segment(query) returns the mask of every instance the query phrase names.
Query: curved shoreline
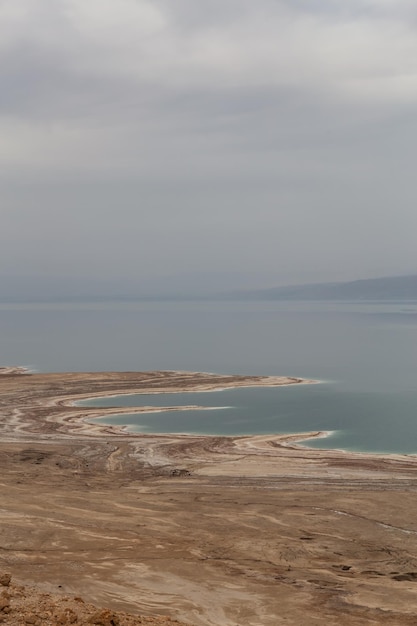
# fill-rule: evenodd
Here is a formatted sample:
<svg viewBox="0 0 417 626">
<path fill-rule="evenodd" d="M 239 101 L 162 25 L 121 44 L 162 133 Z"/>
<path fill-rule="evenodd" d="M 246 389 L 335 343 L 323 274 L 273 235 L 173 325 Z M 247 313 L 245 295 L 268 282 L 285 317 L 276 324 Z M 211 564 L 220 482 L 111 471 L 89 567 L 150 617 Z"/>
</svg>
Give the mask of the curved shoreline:
<svg viewBox="0 0 417 626">
<path fill-rule="evenodd" d="M 131 432 L 127 425 L 99 423 L 95 420 L 108 416 L 191 410 L 204 410 L 210 408 L 197 405 L 122 407 L 88 407 L 77 405 L 77 401 L 131 395 L 150 395 L 184 393 L 213 392 L 230 389 L 257 387 L 272 387 L 311 384 L 319 384 L 323 381 L 295 377 L 234 375 L 169 370 L 137 372 L 100 372 L 34 373 L 25 367 L 0 367 L 0 379 L 3 389 L 3 413 L 7 420 L 0 420 L 0 431 L 4 441 L 36 440 L 87 439 L 109 437 L 133 443 L 143 438 L 163 441 L 206 440 L 209 448 L 211 439 L 229 441 L 230 447 L 238 447 L 241 440 L 253 440 L 253 448 L 257 447 L 257 442 L 267 440 L 282 449 L 302 451 L 308 458 L 348 457 L 352 459 L 405 459 L 410 462 L 413 457 L 407 454 L 362 452 L 329 448 L 313 448 L 304 443 L 312 439 L 328 437 L 333 431 L 315 431 L 292 433 L 279 433 L 240 435 L 221 435 L 190 433 L 173 433 Z M 7 382 L 14 388 L 8 400 L 4 393 Z M 31 391 L 31 387 L 36 387 L 35 399 Z M 30 393 L 25 398 L 25 387 Z"/>
<path fill-rule="evenodd" d="M 321 432 L 276 435 L 228 436 L 128 433 L 119 427 L 85 423 L 93 417 L 114 414 L 117 409 L 73 406 L 78 399 L 137 393 L 209 390 L 226 387 L 283 384 L 283 377 L 239 377 L 177 372 L 123 372 L 28 374 L 8 369 L 0 375 L 0 451 L 2 467 L 0 570 L 10 572 L 17 581 L 36 585 L 38 590 L 80 597 L 99 606 L 139 614 L 171 615 L 192 626 L 276 626 L 282 618 L 288 626 L 327 622 L 328 626 L 414 625 L 417 606 L 415 587 L 417 578 L 417 458 L 404 455 L 380 455 L 310 448 L 299 443 L 326 434 Z M 120 407 L 120 413 L 132 412 L 132 407 Z"/>
<path fill-rule="evenodd" d="M 272 376 L 219 375 L 210 373 L 175 371 L 127 372 L 114 372 L 32 373 L 22 367 L 0 367 L 0 378 L 3 390 L 3 400 L 1 404 L 8 419 L 0 427 L 7 436 L 13 438 L 13 426 L 17 434 L 23 431 L 28 435 L 32 432 L 45 437 L 51 430 L 56 434 L 95 436 L 108 433 L 128 435 L 122 426 L 93 424 L 86 421 L 111 415 L 149 413 L 162 411 L 176 411 L 202 409 L 198 405 L 161 407 L 156 406 L 138 407 L 87 407 L 76 405 L 78 401 L 128 395 L 197 392 L 207 392 L 246 387 L 256 387 L 287 386 L 297 384 L 315 384 L 320 381 L 307 380 L 294 377 Z M 132 438 L 139 435 L 134 433 L 128 433 Z"/>
<path fill-rule="evenodd" d="M 99 423 L 95 420 L 111 416 L 214 409 L 220 408 L 195 405 L 116 407 L 83 406 L 77 403 L 87 400 L 135 395 L 147 395 L 218 392 L 230 389 L 320 384 L 324 381 L 285 376 L 237 375 L 217 374 L 210 372 L 192 372 L 181 370 L 161 370 L 138 372 L 61 372 L 39 373 L 22 366 L 0 367 L 0 382 L 16 380 L 19 399 L 13 398 L 14 407 L 8 421 L 8 428 L 4 429 L 5 423 L 0 420 L 0 432 L 7 441 L 21 440 L 23 433 L 27 437 L 35 434 L 35 439 L 47 439 L 60 437 L 113 437 L 126 440 L 147 437 L 166 439 L 197 438 L 229 439 L 231 443 L 248 437 L 256 440 L 266 437 L 288 449 L 296 449 L 315 455 L 338 455 L 374 459 L 383 458 L 411 459 L 417 455 L 349 450 L 337 448 L 316 448 L 302 442 L 330 436 L 335 431 L 318 431 L 279 433 L 231 435 L 192 433 L 154 433 L 128 430 L 130 425 L 105 423 Z M 30 379 L 42 383 L 46 393 L 40 393 L 34 404 L 27 405 L 23 397 L 24 410 L 18 406 L 22 389 Z M 65 393 L 68 381 L 73 382 L 72 394 Z M 112 388 L 107 390 L 101 383 L 110 379 Z M 29 411 L 33 414 L 31 419 L 26 419 Z M 36 429 L 32 429 L 36 415 Z"/>
</svg>

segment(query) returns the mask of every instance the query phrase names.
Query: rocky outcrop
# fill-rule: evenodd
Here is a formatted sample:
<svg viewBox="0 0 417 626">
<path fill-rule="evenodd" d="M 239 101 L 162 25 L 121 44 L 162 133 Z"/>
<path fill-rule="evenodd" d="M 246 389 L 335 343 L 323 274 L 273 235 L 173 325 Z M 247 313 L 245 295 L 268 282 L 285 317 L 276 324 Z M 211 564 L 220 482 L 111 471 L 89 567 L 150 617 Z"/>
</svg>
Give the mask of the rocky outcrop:
<svg viewBox="0 0 417 626">
<path fill-rule="evenodd" d="M 9 573 L 0 573 L 0 623 L 9 626 L 137 626 L 187 626 L 165 616 L 136 616 L 97 607 L 86 602 L 80 597 L 61 596 L 54 594 L 43 593 L 35 587 L 20 585 L 13 582 Z"/>
</svg>

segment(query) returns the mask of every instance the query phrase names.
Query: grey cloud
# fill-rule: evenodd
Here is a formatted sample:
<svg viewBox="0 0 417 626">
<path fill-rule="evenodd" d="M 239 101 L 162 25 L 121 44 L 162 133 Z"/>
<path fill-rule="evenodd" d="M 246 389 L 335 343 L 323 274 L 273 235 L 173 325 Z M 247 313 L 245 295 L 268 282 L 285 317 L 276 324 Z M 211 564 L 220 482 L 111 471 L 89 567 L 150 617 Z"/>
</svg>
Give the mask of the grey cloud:
<svg viewBox="0 0 417 626">
<path fill-rule="evenodd" d="M 351 278 L 391 266 L 396 271 L 413 271 L 417 266 L 413 232 L 417 229 L 413 165 L 415 158 L 417 44 L 414 3 L 401 0 L 304 1 L 242 0 L 159 0 L 23 1 L 17 6 L 8 1 L 0 7 L 0 157 L 3 206 L 0 264 L 22 271 L 26 264 L 44 273 L 105 274 L 135 277 L 188 271 L 191 262 L 197 271 L 276 271 L 281 283 L 296 279 Z"/>
<path fill-rule="evenodd" d="M 356 99 L 371 98 L 372 103 L 395 96 L 399 99 L 417 99 L 411 80 L 417 70 L 412 51 L 414 34 L 401 47 L 401 35 L 393 20 L 381 25 L 367 17 L 363 22 L 359 8 L 371 10 L 375 3 L 357 1 L 348 4 L 361 24 L 357 30 L 340 2 L 322 2 L 318 11 L 314 3 L 287 3 L 262 0 L 255 6 L 245 0 L 225 2 L 195 3 L 178 0 L 151 3 L 161 17 L 161 25 L 150 33 L 140 26 L 136 37 L 134 22 L 127 43 L 123 41 L 121 28 L 128 23 L 128 8 L 148 4 L 124 1 L 112 15 L 127 13 L 118 28 L 112 28 L 110 19 L 102 26 L 103 17 L 97 11 L 96 24 L 90 19 L 83 25 L 83 7 L 95 5 L 76 2 L 65 3 L 44 1 L 37 3 L 38 10 L 29 10 L 30 3 L 21 3 L 28 8 L 24 19 L 11 21 L 11 36 L 7 37 L 1 51 L 1 78 L 3 86 L 0 106 L 5 114 L 56 119 L 69 124 L 73 117 L 87 119 L 92 123 L 107 123 L 131 116 L 173 106 L 176 112 L 186 114 L 192 105 L 193 94 L 204 103 L 199 116 L 215 117 L 220 107 L 228 107 L 233 115 L 261 100 L 263 91 L 280 91 L 282 101 L 297 101 L 297 91 L 305 102 L 319 94 L 324 102 L 335 94 Z M 397 14 L 405 11 L 404 3 L 398 2 Z M 68 10 L 73 4 L 79 11 Z M 102 5 L 112 8 L 111 1 Z M 386 72 L 385 82 L 380 78 Z M 396 12 L 388 2 L 391 12 Z"/>
</svg>

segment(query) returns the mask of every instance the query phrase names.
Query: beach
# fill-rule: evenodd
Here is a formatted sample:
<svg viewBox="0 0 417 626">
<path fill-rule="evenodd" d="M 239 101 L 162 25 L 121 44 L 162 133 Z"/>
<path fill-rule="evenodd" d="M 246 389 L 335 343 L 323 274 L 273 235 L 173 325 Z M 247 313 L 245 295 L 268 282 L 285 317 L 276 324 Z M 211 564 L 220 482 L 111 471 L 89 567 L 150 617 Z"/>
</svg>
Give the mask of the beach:
<svg viewBox="0 0 417 626">
<path fill-rule="evenodd" d="M 75 406 L 77 400 L 123 394 L 213 390 L 243 386 L 274 386 L 315 382 L 292 377 L 232 376 L 187 372 L 117 372 L 30 374 L 19 368 L 4 368 L 0 377 L 2 482 L 0 570 L 9 572 L 20 585 L 32 585 L 40 593 L 80 597 L 86 602 L 115 611 L 161 619 L 168 616 L 194 626 L 270 626 L 278 624 L 414 624 L 417 611 L 417 531 L 415 493 L 417 482 L 417 458 L 412 455 L 375 455 L 311 449 L 300 444 L 305 438 L 323 436 L 319 431 L 302 435 L 216 436 L 131 434 L 119 427 L 91 422 L 95 417 L 118 413 L 118 409 Z M 134 412 L 124 407 L 119 412 Z"/>
</svg>

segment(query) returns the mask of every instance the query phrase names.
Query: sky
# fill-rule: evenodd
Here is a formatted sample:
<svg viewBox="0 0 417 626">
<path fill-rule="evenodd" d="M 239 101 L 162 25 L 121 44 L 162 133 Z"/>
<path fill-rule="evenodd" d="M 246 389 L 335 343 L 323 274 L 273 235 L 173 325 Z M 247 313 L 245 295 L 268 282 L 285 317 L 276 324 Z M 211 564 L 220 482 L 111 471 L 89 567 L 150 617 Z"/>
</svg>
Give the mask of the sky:
<svg viewBox="0 0 417 626">
<path fill-rule="evenodd" d="M 417 273 L 416 165 L 417 159 L 417 2 L 411 0 L 130 0 L 0 0 L 0 192 L 1 196 L 0 278 L 19 280 L 26 276 L 74 284 L 92 281 L 106 289 L 159 288 L 271 286 Z"/>
</svg>

